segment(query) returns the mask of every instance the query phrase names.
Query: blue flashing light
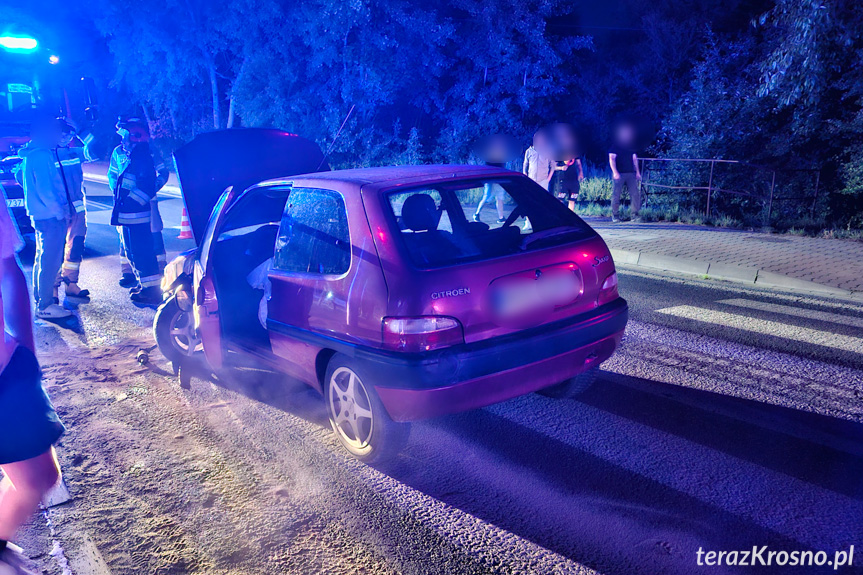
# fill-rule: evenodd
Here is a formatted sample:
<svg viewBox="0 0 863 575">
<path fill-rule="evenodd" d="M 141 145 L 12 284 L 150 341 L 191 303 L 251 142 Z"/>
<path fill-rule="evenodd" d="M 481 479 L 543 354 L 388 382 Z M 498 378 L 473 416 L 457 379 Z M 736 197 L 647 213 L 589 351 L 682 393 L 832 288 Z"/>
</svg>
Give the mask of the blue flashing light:
<svg viewBox="0 0 863 575">
<path fill-rule="evenodd" d="M 1 47 L 9 51 L 30 52 L 36 50 L 38 43 L 36 39 L 30 37 L 0 36 L 0 47 Z"/>
<path fill-rule="evenodd" d="M 58 56 L 56 55 L 51 55 L 48 60 L 50 64 L 54 65 L 58 64 L 60 60 Z"/>
</svg>

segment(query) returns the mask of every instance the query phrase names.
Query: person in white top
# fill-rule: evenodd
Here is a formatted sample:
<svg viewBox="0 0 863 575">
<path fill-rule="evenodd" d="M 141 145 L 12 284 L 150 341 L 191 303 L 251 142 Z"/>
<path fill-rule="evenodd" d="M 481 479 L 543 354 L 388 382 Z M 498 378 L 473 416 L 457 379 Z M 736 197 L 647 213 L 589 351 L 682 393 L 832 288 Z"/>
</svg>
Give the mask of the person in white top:
<svg viewBox="0 0 863 575">
<path fill-rule="evenodd" d="M 42 498 L 60 479 L 60 472 L 53 445 L 65 431 L 42 385 L 41 372 L 36 356 L 29 292 L 25 277 L 15 255 L 22 242 L 4 204 L 0 209 L 0 325 L 4 339 L 0 347 L 0 468 L 4 476 L 0 484 L 0 574 L 25 575 L 41 573 L 19 548 L 9 541 L 37 508 Z"/>
<path fill-rule="evenodd" d="M 548 190 L 550 180 L 554 172 L 554 165 L 551 160 L 539 151 L 544 148 L 544 134 L 541 130 L 534 135 L 533 144 L 525 151 L 523 166 L 523 173 L 531 179 L 541 185 L 544 189 Z"/>
</svg>

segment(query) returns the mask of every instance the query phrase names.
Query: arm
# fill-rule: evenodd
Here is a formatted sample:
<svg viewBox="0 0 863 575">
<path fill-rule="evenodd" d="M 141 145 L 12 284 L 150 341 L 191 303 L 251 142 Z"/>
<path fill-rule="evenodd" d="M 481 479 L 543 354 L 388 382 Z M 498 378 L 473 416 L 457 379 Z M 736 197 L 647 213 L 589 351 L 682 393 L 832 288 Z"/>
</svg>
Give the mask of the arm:
<svg viewBox="0 0 863 575">
<path fill-rule="evenodd" d="M 33 327 L 30 303 L 30 296 L 25 277 L 15 257 L 11 256 L 0 259 L 0 268 L 2 275 L 0 282 L 0 294 L 2 294 L 2 305 L 3 319 L 5 323 L 5 330 L 21 345 L 35 352 L 35 343 L 33 333 Z"/>
<path fill-rule="evenodd" d="M 642 177 L 640 170 L 637 154 L 633 152 L 632 157 L 633 165 L 634 165 L 636 172 L 636 179 L 641 181 Z"/>
<path fill-rule="evenodd" d="M 580 158 L 575 159 L 575 163 L 577 167 L 578 177 L 578 181 L 581 182 L 584 180 L 583 164 Z"/>
<path fill-rule="evenodd" d="M 613 153 L 609 153 L 609 162 L 612 173 L 613 180 L 620 180 L 620 175 L 617 169 L 616 162 L 617 154 Z"/>
<path fill-rule="evenodd" d="M 529 164 L 530 166 L 529 152 L 525 152 L 523 164 L 522 172 L 525 176 L 529 174 Z"/>
<path fill-rule="evenodd" d="M 109 186 L 113 193 L 116 189 L 117 182 L 119 175 L 119 163 L 117 155 L 117 151 L 116 149 L 112 152 L 107 175 Z"/>
</svg>

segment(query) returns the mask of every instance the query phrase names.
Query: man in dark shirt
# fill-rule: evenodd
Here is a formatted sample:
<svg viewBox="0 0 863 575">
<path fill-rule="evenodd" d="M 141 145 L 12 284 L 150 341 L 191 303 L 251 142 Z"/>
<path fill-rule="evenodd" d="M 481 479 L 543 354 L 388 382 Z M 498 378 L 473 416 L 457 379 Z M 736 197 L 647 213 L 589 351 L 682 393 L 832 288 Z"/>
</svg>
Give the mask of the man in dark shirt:
<svg viewBox="0 0 863 575">
<path fill-rule="evenodd" d="M 618 223 L 621 193 L 625 185 L 631 200 L 630 209 L 632 221 L 640 221 L 638 216 L 641 206 L 641 195 L 640 190 L 641 174 L 639 168 L 637 155 L 635 149 L 635 135 L 634 128 L 629 124 L 623 123 L 616 129 L 614 142 L 609 153 L 609 163 L 611 168 L 613 180 L 612 203 L 612 221 Z"/>
</svg>

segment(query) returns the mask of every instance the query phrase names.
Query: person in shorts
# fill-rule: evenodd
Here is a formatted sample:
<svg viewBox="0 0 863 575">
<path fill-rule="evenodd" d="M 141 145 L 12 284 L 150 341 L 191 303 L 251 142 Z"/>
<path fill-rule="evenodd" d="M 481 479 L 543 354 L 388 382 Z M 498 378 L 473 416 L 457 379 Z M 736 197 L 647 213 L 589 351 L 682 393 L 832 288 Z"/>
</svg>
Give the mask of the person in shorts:
<svg viewBox="0 0 863 575">
<path fill-rule="evenodd" d="M 484 185 L 483 196 L 479 202 L 473 217 L 473 221 L 480 222 L 480 214 L 483 206 L 494 197 L 498 218 L 497 223 L 501 224 L 505 223 L 504 210 L 504 204 L 506 192 L 498 183 L 486 182 Z M 486 165 L 497 167 L 503 169 L 507 165 L 503 162 L 486 162 Z"/>
<path fill-rule="evenodd" d="M 15 255 L 22 244 L 7 208 L 3 205 L 0 209 L 0 325 L 3 329 L 4 338 L 0 347 L 0 469 L 3 477 L 0 483 L 0 573 L 12 575 L 33 575 L 41 573 L 19 548 L 10 542 L 18 530 L 37 508 L 44 495 L 60 480 L 60 471 L 53 445 L 65 431 L 42 385 L 41 372 L 36 356 L 29 293 L 25 277 Z"/>
</svg>

